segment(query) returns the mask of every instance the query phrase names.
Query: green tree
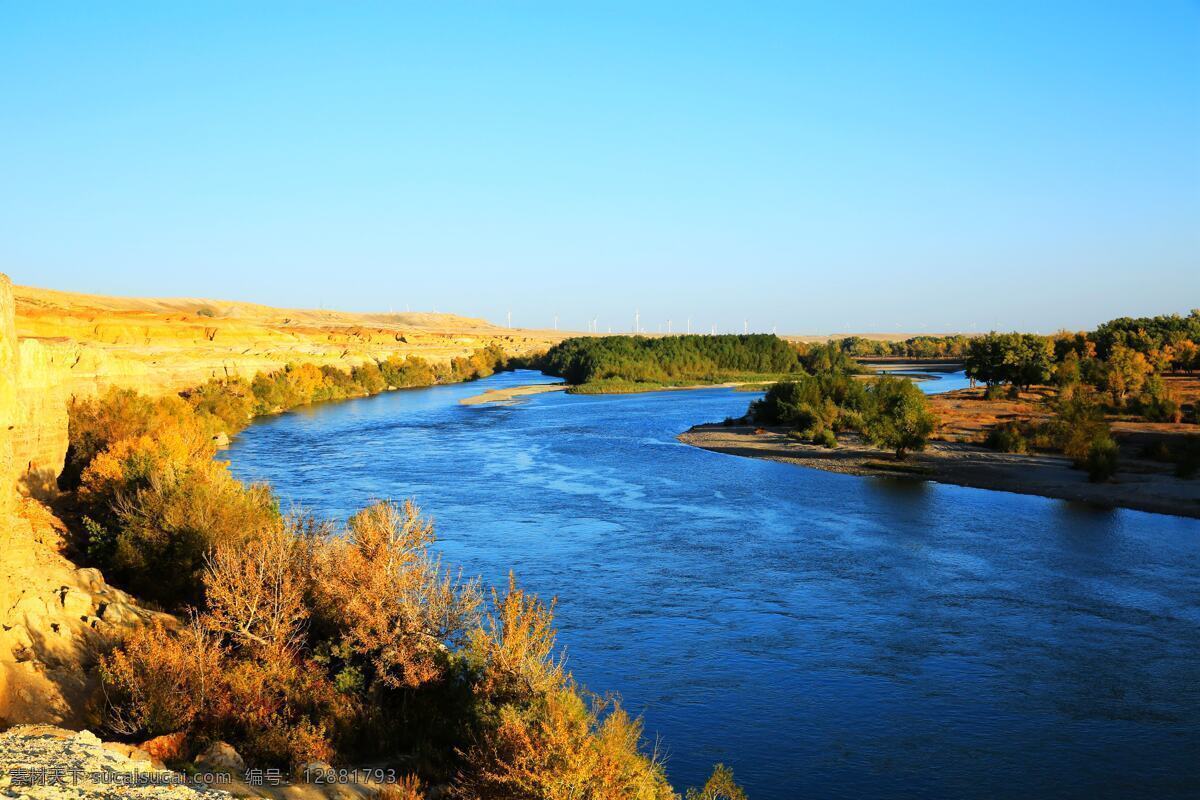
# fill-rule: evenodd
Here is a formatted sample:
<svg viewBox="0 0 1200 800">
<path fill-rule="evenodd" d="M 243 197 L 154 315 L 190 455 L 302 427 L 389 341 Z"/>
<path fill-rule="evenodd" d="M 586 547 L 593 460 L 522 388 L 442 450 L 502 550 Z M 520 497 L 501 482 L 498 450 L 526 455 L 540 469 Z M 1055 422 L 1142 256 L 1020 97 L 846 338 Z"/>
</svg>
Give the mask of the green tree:
<svg viewBox="0 0 1200 800">
<path fill-rule="evenodd" d="M 874 444 L 894 450 L 898 459 L 903 459 L 910 450 L 923 450 L 937 423 L 937 417 L 929 410 L 926 397 L 916 385 L 906 379 L 892 376 L 883 376 L 876 380 L 868 391 L 869 397 L 865 419 L 865 433 Z"/>
<path fill-rule="evenodd" d="M 993 332 L 973 339 L 968 343 L 965 360 L 965 374 L 972 382 L 979 381 L 990 387 L 1003 381 L 1005 377 L 1002 340 L 1001 335 Z"/>
<path fill-rule="evenodd" d="M 970 340 L 966 350 L 965 364 L 967 377 L 973 380 L 982 381 L 990 387 L 1006 382 L 1022 389 L 1049 381 L 1054 361 L 1054 350 L 1051 341 L 1045 337 L 1029 334 L 993 332 Z"/>
<path fill-rule="evenodd" d="M 1053 351 L 1050 341 L 1045 337 L 1032 334 L 1010 334 L 1005 343 L 1004 362 L 1008 382 L 1018 387 L 1026 389 L 1035 384 L 1044 384 L 1049 381 L 1053 364 Z"/>
<path fill-rule="evenodd" d="M 1151 365 L 1142 353 L 1123 345 L 1114 345 L 1108 359 L 1105 374 L 1105 385 L 1111 395 L 1113 404 L 1119 406 L 1123 405 L 1129 396 L 1138 394 L 1144 385 L 1147 377 L 1152 371 Z"/>
</svg>

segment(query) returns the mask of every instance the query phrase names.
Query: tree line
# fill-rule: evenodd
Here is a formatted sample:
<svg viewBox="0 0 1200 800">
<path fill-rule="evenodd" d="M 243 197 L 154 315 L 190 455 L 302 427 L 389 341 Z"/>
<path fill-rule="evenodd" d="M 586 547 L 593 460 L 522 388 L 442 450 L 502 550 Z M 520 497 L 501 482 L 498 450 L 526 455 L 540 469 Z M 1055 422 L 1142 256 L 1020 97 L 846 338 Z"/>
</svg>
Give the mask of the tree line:
<svg viewBox="0 0 1200 800">
<path fill-rule="evenodd" d="M 618 381 L 649 386 L 723 382 L 745 376 L 790 374 L 803 370 L 800 350 L 770 333 L 746 335 L 688 335 L 657 337 L 629 336 L 577 337 L 567 339 L 553 346 L 536 364 L 543 372 L 563 378 L 570 384 L 581 385 Z"/>
</svg>

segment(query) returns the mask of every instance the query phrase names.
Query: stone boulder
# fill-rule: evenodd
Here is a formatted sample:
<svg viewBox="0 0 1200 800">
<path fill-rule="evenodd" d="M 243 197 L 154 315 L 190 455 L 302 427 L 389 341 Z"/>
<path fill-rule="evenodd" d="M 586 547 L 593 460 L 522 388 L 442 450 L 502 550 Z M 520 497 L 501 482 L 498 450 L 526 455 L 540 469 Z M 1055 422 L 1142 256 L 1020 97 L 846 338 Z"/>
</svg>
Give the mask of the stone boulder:
<svg viewBox="0 0 1200 800">
<path fill-rule="evenodd" d="M 217 741 L 208 746 L 195 760 L 196 765 L 207 771 L 218 772 L 226 772 L 236 776 L 244 775 L 245 769 L 245 764 L 243 759 L 231 745 L 225 742 Z"/>
</svg>

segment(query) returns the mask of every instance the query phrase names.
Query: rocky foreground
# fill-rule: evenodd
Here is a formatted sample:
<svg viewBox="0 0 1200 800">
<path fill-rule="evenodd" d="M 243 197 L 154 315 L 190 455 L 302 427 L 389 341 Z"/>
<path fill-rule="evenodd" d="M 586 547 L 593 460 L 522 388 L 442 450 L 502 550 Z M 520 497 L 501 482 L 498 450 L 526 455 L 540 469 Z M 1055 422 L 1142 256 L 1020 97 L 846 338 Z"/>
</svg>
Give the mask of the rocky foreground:
<svg viewBox="0 0 1200 800">
<path fill-rule="evenodd" d="M 209 800 L 232 797 L 227 792 L 206 787 L 154 763 L 147 754 L 119 745 L 105 744 L 89 731 L 74 732 L 50 726 L 18 726 L 0 735 L 0 797 L 57 800 L 76 798 L 171 798 L 175 800 Z"/>
</svg>

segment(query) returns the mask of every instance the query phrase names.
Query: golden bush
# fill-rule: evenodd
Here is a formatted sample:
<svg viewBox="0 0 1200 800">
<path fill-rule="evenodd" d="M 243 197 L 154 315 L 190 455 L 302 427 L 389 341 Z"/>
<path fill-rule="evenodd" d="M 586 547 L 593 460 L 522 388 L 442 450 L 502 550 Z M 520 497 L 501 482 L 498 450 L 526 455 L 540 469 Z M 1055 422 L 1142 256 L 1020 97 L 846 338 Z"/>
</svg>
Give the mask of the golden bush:
<svg viewBox="0 0 1200 800">
<path fill-rule="evenodd" d="M 148 737 L 178 732 L 189 728 L 219 701 L 226 654 L 218 641 L 199 624 L 194 621 L 176 634 L 158 623 L 134 630 L 120 648 L 102 657 L 99 666 L 106 725 L 120 735 Z"/>
<path fill-rule="evenodd" d="M 345 538 L 333 540 L 320 552 L 320 577 L 316 590 L 322 603 L 337 620 L 344 647 L 369 661 L 379 682 L 390 688 L 414 688 L 443 677 L 450 649 L 462 642 L 477 618 L 480 603 L 478 585 L 472 581 L 465 582 L 442 569 L 439 561 L 428 551 L 434 540 L 433 528 L 411 501 L 399 505 L 388 500 L 372 505 L 349 518 Z"/>
<path fill-rule="evenodd" d="M 593 698 L 589 703 L 556 655 L 551 608 L 518 588 L 511 576 L 505 594 L 493 593 L 493 611 L 471 639 L 470 657 L 481 675 L 476 690 L 477 713 L 480 723 L 471 746 L 462 753 L 464 765 L 453 789 L 455 797 L 493 799 L 543 798 L 551 800 L 585 797 L 601 800 L 665 800 L 675 797 L 658 757 L 643 753 L 641 721 L 630 718 L 615 699 Z"/>
</svg>

